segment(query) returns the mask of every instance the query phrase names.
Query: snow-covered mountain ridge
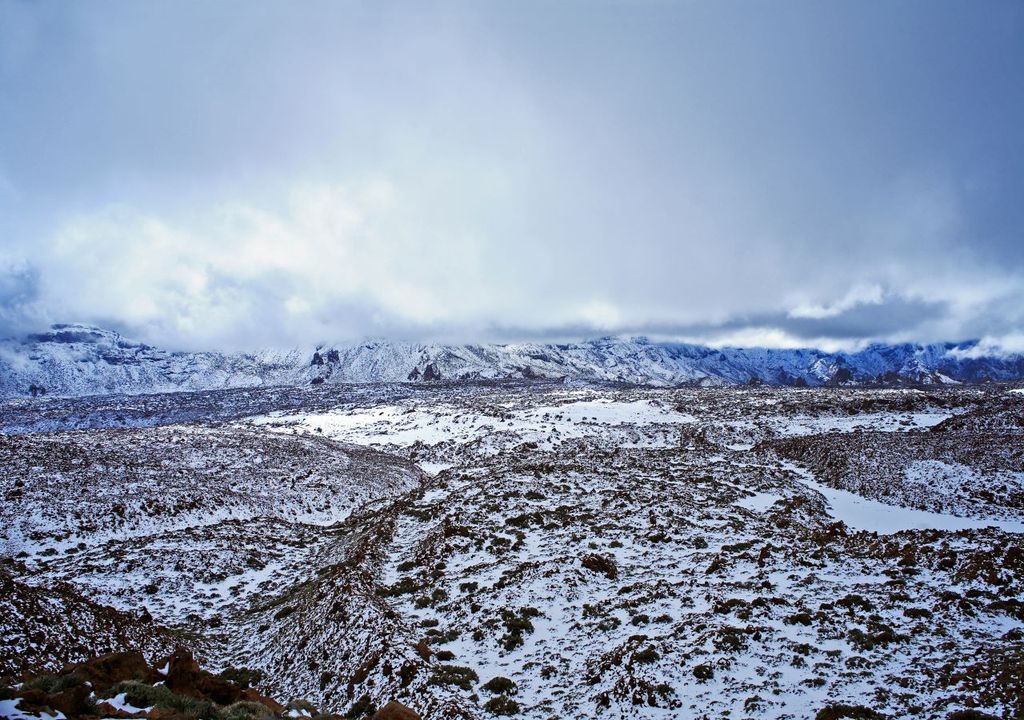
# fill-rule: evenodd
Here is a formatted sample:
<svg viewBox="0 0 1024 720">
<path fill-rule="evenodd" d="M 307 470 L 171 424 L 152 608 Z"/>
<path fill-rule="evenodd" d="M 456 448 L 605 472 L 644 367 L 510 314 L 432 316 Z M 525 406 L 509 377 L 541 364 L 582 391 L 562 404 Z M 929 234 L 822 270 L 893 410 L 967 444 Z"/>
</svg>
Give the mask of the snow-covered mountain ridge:
<svg viewBox="0 0 1024 720">
<path fill-rule="evenodd" d="M 574 343 L 446 344 L 379 341 L 321 346 L 305 350 L 240 353 L 168 351 L 129 340 L 114 332 L 82 324 L 60 324 L 43 333 L 0 341 L 0 396 L 13 397 L 43 393 L 64 396 L 121 393 L 127 394 L 280 385 L 525 378 L 560 378 L 583 382 L 615 382 L 659 386 L 763 383 L 773 385 L 886 384 L 1003 381 L 1024 379 L 1024 355 L 973 357 L 977 342 L 893 345 L 875 344 L 856 352 L 829 353 L 813 349 L 719 348 L 690 344 L 653 342 L 643 338 L 605 338 Z"/>
</svg>

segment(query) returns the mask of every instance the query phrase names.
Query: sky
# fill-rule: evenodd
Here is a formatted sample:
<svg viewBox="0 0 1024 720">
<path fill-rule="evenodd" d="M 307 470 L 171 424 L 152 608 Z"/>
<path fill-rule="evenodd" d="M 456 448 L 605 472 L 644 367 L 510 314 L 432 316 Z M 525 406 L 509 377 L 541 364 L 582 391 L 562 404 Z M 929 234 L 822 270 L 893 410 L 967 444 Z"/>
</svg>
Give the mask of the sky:
<svg viewBox="0 0 1024 720">
<path fill-rule="evenodd" d="M 230 0 L 71 3 L 0 0 L 0 336 L 36 331 L 53 322 L 88 322 L 173 349 L 252 349 L 378 338 L 464 342 L 562 341 L 614 334 L 749 346 L 852 348 L 873 341 L 983 340 L 987 347 L 1024 352 L 1024 4 L 1017 0 L 625 2 L 561 0 L 457 3 Z"/>
</svg>

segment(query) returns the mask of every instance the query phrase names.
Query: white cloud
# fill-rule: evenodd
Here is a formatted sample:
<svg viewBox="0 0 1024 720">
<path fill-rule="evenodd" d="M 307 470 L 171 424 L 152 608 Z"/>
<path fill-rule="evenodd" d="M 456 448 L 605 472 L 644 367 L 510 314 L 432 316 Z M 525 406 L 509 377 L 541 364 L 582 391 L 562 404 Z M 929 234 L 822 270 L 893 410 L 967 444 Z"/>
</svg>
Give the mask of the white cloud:
<svg viewBox="0 0 1024 720">
<path fill-rule="evenodd" d="M 1024 333 L 1010 333 L 1000 336 L 986 336 L 980 339 L 977 345 L 967 349 L 955 348 L 948 353 L 953 356 L 964 359 L 994 356 L 1001 357 L 1024 354 Z"/>
<path fill-rule="evenodd" d="M 449 242 L 446 253 L 432 251 L 429 232 L 417 232 L 391 186 L 377 179 L 357 188 L 311 184 L 292 191 L 283 209 L 271 210 L 236 201 L 168 221 L 133 208 L 115 207 L 70 219 L 60 227 L 44 261 L 43 299 L 56 314 L 97 319 L 110 318 L 137 328 L 158 328 L 157 333 L 181 342 L 203 344 L 227 339 L 232 344 L 311 341 L 309 334 L 325 327 L 340 333 L 371 329 L 333 315 L 357 305 L 392 323 L 459 323 L 469 315 L 473 304 L 456 301 L 462 293 L 482 299 L 480 270 L 471 240 Z"/>
<path fill-rule="evenodd" d="M 868 285 L 855 285 L 840 299 L 827 305 L 801 304 L 789 311 L 789 316 L 795 318 L 823 319 L 837 316 L 859 305 L 877 305 L 883 303 L 886 293 L 880 284 L 870 284 Z"/>
</svg>

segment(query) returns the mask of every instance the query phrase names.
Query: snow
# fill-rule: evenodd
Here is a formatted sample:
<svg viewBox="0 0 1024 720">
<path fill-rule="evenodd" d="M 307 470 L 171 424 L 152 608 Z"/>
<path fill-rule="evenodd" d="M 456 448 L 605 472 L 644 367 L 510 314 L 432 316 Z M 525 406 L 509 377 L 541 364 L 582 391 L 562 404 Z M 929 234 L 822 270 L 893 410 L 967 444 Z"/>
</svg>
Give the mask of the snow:
<svg viewBox="0 0 1024 720">
<path fill-rule="evenodd" d="M 409 447 L 418 444 L 432 446 L 447 442 L 463 444 L 474 442 L 491 442 L 496 432 L 515 433 L 517 443 L 533 441 L 548 449 L 567 440 L 591 436 L 610 427 L 636 428 L 689 424 L 698 421 L 693 415 L 675 410 L 663 401 L 641 400 L 625 402 L 586 391 L 571 391 L 550 395 L 551 399 L 569 402 L 543 404 L 516 410 L 468 408 L 451 403 L 441 403 L 423 407 L 410 404 L 401 404 L 313 413 L 284 415 L 276 413 L 253 418 L 252 423 L 282 432 L 298 431 L 321 434 L 332 439 L 367 445 Z M 671 446 L 678 435 L 658 441 L 637 438 L 644 445 Z M 420 463 L 424 470 L 433 475 L 451 463 L 432 463 Z M 632 446 L 637 443 L 623 440 L 622 446 Z"/>
<path fill-rule="evenodd" d="M 904 431 L 918 429 L 928 429 L 953 416 L 952 412 L 920 412 L 896 413 L 889 412 L 877 413 L 866 413 L 850 416 L 803 416 L 774 418 L 771 422 L 783 436 L 800 436 L 830 432 L 851 432 L 859 430 L 886 431 Z"/>
<path fill-rule="evenodd" d="M 62 536 L 60 549 L 87 542 L 84 551 L 31 560 L 43 579 L 70 579 L 87 595 L 127 610 L 145 601 L 157 620 L 182 622 L 191 613 L 223 616 L 235 648 L 216 659 L 220 666 L 253 662 L 277 675 L 288 697 L 315 695 L 320 670 L 295 661 L 297 637 L 304 655 L 339 659 L 339 679 L 351 676 L 348 660 L 382 647 L 389 667 L 399 667 L 419 637 L 479 673 L 481 684 L 498 674 L 515 680 L 524 719 L 596 717 L 595 696 L 611 693 L 610 717 L 809 717 L 828 701 L 862 701 L 897 676 L 921 675 L 918 668 L 943 661 L 943 642 L 969 656 L 1021 625 L 1002 610 L 956 615 L 922 631 L 903 606 L 937 607 L 940 592 L 959 584 L 958 592 L 982 585 L 924 565 L 893 583 L 894 559 L 843 550 L 861 543 L 863 536 L 838 540 L 835 552 L 816 553 L 805 532 L 839 518 L 853 529 L 887 533 L 914 528 L 958 529 L 993 526 L 1020 533 L 1022 524 L 910 510 L 831 488 L 760 447 L 747 454 L 727 451 L 789 434 L 828 433 L 826 440 L 844 442 L 859 430 L 886 430 L 878 444 L 897 443 L 974 403 L 933 412 L 924 396 L 893 404 L 897 411 L 848 415 L 863 407 L 885 407 L 886 391 L 570 389 L 560 386 L 478 391 L 440 385 L 434 390 L 351 400 L 352 394 L 290 413 L 269 413 L 280 406 L 258 405 L 226 429 L 252 435 L 238 451 L 213 451 L 214 431 L 180 428 L 156 445 L 161 433 L 112 433 L 120 458 L 139 444 L 156 463 L 152 476 L 125 477 L 106 459 L 96 471 L 99 493 L 115 488 L 129 496 L 191 497 L 180 490 L 203 478 L 204 498 L 193 514 L 153 519 L 133 505 L 121 529 L 112 515 L 92 534 L 49 518 L 55 495 L 41 493 L 39 529 Z M 847 632 L 865 620 L 845 612 L 822 613 L 814 628 L 786 621 L 794 611 L 819 608 L 850 593 L 862 594 L 907 641 L 871 655 L 869 672 L 852 674 L 841 655 L 852 656 Z M 388 493 L 347 498 L 356 454 L 323 438 L 377 447 L 401 457 L 409 475 Z M 988 467 L 927 460 L 896 464 L 884 459 L 876 466 L 893 470 L 890 488 L 917 483 L 951 490 L 962 482 L 989 482 Z M 23 453 L 29 489 L 47 471 L 57 487 L 75 486 L 83 472 L 52 463 L 35 469 L 37 454 Z M 538 608 L 518 648 L 502 645 L 502 612 Z M 634 682 L 668 685 L 674 691 L 661 707 L 637 706 L 621 689 Z M 430 686 L 407 698 L 429 718 L 449 692 L 470 708 L 479 707 L 466 693 Z M 308 604 L 279 620 L 276 607 L 252 603 L 309 584 Z M 994 532 L 944 537 L 954 553 L 1007 542 Z M 580 556 L 592 552 L 613 557 L 620 575 L 614 580 L 585 569 Z M 375 669 L 355 693 L 394 695 L 398 680 Z M 750 624 L 761 637 L 734 650 L 717 645 L 724 631 Z M 407 578 L 423 582 L 423 593 L 378 593 Z M 935 691 L 918 684 L 907 690 L 925 706 L 937 702 Z M 715 678 L 699 683 L 692 672 L 697 664 L 714 665 Z M 661 657 L 650 663 L 633 663 L 635 654 L 651 646 Z M 444 590 L 448 598 L 424 606 L 426 589 Z M 896 718 L 906 698 L 877 707 Z M 843 404 L 858 392 L 881 403 Z M 780 508 L 793 494 L 815 501 Z M 329 484 L 290 468 L 314 468 Z M 746 617 L 728 608 L 731 601 L 746 603 Z M 161 586 L 154 597 L 142 592 L 150 580 Z M 755 711 L 744 707 L 756 695 L 764 705 Z M 312 454 L 291 456 L 295 442 Z M 791 664 L 795 652 L 807 657 L 806 665 Z M 249 504 L 234 496 L 243 491 L 254 496 Z M 31 533 L 11 530 L 19 544 Z M 969 399 L 976 390 L 951 391 Z M 323 465 L 337 453 L 338 466 Z"/>
<path fill-rule="evenodd" d="M 142 708 L 136 707 L 127 702 L 127 693 L 120 693 L 109 699 L 102 699 L 101 701 L 111 705 L 114 709 L 128 713 L 147 713 L 153 710 L 156 706 L 151 706 L 147 708 Z"/>
<path fill-rule="evenodd" d="M 769 508 L 776 502 L 783 499 L 781 495 L 767 492 L 754 492 L 751 496 L 740 499 L 733 503 L 734 505 L 745 508 L 758 513 L 762 513 Z"/>
<path fill-rule="evenodd" d="M 800 477 L 800 482 L 825 496 L 833 516 L 855 530 L 862 530 L 884 534 L 890 534 L 906 530 L 920 530 L 929 529 L 953 531 L 994 527 L 1010 533 L 1024 533 L 1024 522 L 989 519 L 966 518 L 944 513 L 937 513 L 891 505 L 863 497 L 847 491 L 830 487 L 815 480 L 811 473 L 791 463 L 783 463 Z"/>
<path fill-rule="evenodd" d="M 0 700 L 0 718 L 4 718 L 8 720 L 63 720 L 66 716 L 58 711 L 55 716 L 44 712 L 38 714 L 31 714 L 17 708 L 22 698 L 16 698 L 12 700 Z"/>
</svg>

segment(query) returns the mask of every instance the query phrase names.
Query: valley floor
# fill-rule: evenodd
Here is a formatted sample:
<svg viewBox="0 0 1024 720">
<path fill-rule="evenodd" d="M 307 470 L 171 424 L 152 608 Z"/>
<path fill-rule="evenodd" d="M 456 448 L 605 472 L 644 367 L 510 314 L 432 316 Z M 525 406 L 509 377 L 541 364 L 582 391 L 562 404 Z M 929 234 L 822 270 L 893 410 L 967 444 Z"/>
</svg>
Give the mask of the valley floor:
<svg viewBox="0 0 1024 720">
<path fill-rule="evenodd" d="M 735 718 L 950 717 L 1023 717 L 1024 702 L 1024 396 L 1001 386 L 887 390 L 574 388 L 552 383 L 310 389 L 308 399 L 281 391 L 184 394 L 162 400 L 159 413 L 126 408 L 115 422 L 116 400 L 83 399 L 41 410 L 23 402 L 2 408 L 0 511 L 0 676 L 44 671 L 108 650 L 141 649 L 150 659 L 184 643 L 210 666 L 258 669 L 273 697 L 307 699 L 323 711 L 356 717 L 396 699 L 428 718 Z"/>
</svg>

